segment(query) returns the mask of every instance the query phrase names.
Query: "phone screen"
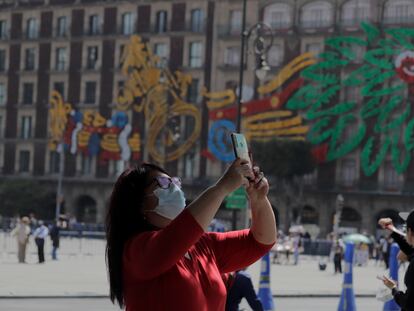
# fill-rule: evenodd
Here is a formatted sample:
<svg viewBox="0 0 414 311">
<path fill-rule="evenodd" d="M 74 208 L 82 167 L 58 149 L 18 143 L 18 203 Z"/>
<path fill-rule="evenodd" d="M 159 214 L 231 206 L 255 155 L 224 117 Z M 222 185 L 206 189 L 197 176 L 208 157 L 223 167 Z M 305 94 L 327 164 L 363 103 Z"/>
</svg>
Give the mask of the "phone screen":
<svg viewBox="0 0 414 311">
<path fill-rule="evenodd" d="M 232 133 L 231 136 L 232 141 L 235 155 L 237 157 L 247 161 L 251 164 L 250 161 L 248 146 L 246 139 L 244 135 L 239 133 Z"/>
</svg>

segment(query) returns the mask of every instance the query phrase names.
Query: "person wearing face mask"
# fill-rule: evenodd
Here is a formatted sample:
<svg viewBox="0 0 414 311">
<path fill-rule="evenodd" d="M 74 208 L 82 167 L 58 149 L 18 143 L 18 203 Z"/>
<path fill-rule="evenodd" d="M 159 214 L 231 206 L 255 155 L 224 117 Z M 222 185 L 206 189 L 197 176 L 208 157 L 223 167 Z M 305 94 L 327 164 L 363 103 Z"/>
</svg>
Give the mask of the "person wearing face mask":
<svg viewBox="0 0 414 311">
<path fill-rule="evenodd" d="M 398 284 L 394 281 L 385 276 L 382 277 L 382 280 L 385 285 L 392 290 L 395 302 L 400 306 L 402 311 L 414 311 L 414 210 L 409 213 L 400 213 L 400 217 L 406 221 L 407 232 L 405 239 L 394 226 L 391 218 L 381 218 L 378 223 L 384 229 L 386 229 L 392 232 L 391 236 L 395 242 L 400 246 L 400 252 L 397 257 L 406 259 L 409 263 L 404 279 L 407 290 L 404 292 L 398 290 Z"/>
<path fill-rule="evenodd" d="M 217 182 L 207 189 L 186 207 L 184 195 L 179 178 L 169 176 L 165 170 L 153 164 L 145 164 L 127 170 L 121 174 L 114 186 L 107 215 L 106 226 L 107 241 L 106 256 L 110 287 L 110 297 L 113 303 L 118 303 L 121 308 L 125 307 L 127 311 L 195 310 L 200 311 L 224 311 L 226 302 L 226 288 L 221 276 L 226 273 L 242 269 L 256 261 L 269 251 L 276 241 L 276 227 L 275 218 L 267 195 L 269 188 L 268 182 L 258 167 L 251 168 L 244 160 L 236 159 Z M 218 233 L 206 232 L 209 225 L 226 196 L 244 184 L 245 185 L 252 214 L 252 223 L 250 229 Z"/>
</svg>

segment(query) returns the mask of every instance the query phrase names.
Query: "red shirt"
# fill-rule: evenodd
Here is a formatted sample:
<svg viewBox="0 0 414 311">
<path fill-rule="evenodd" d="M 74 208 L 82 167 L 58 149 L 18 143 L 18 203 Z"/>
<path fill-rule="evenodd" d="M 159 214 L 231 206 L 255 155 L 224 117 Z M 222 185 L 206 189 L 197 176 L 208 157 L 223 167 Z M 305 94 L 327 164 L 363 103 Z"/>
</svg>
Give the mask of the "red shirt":
<svg viewBox="0 0 414 311">
<path fill-rule="evenodd" d="M 165 228 L 157 231 L 144 232 L 134 237 L 126 243 L 123 260 L 124 294 L 127 311 L 224 311 L 226 301 L 226 289 L 220 274 L 241 269 L 253 263 L 271 249 L 272 245 L 265 245 L 256 241 L 249 229 L 224 233 L 205 233 L 189 211 L 185 210 Z M 187 251 L 191 259 L 184 256 Z"/>
</svg>

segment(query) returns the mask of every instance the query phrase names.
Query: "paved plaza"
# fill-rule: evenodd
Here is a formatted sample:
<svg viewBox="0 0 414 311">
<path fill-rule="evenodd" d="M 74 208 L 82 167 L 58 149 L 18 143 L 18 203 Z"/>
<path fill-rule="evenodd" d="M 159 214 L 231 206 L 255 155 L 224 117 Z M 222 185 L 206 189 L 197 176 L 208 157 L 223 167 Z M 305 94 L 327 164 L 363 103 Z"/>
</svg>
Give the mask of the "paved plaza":
<svg viewBox="0 0 414 311">
<path fill-rule="evenodd" d="M 0 285 L 0 310 L 10 310 L 1 306 L 10 302 L 10 298 L 27 297 L 25 298 L 36 297 L 53 298 L 60 297 L 79 297 L 102 298 L 95 301 L 98 305 L 107 303 L 104 298 L 108 292 L 108 286 L 104 255 L 104 240 L 84 240 L 80 246 L 79 240 L 62 239 L 62 245 L 59 261 L 51 261 L 48 255 L 45 264 L 38 264 L 34 245 L 30 246 L 27 264 L 18 264 L 16 256 L 11 247 L 0 253 L 0 273 L 2 281 Z M 290 264 L 271 264 L 271 288 L 276 303 L 280 298 L 284 305 L 289 306 L 296 301 L 294 297 L 301 297 L 300 300 L 309 299 L 313 296 L 320 299 L 312 300 L 316 305 L 321 301 L 329 302 L 334 304 L 341 292 L 343 275 L 334 275 L 331 262 L 325 271 L 320 271 L 318 267 L 318 258 L 302 257 L 298 266 Z M 383 266 L 377 266 L 372 260 L 367 267 L 354 267 L 354 291 L 362 305 L 381 306 L 380 302 L 376 301 L 374 297 L 381 284 L 375 277 L 386 272 Z M 258 288 L 260 273 L 260 261 L 248 268 L 257 289 Z M 295 308 L 286 307 L 286 310 L 303 310 Z M 50 248 L 48 244 L 46 248 L 48 254 Z M 399 273 L 404 274 L 403 267 Z M 112 308 L 109 303 L 107 308 Z M 76 303 L 82 303 L 81 299 Z"/>
</svg>

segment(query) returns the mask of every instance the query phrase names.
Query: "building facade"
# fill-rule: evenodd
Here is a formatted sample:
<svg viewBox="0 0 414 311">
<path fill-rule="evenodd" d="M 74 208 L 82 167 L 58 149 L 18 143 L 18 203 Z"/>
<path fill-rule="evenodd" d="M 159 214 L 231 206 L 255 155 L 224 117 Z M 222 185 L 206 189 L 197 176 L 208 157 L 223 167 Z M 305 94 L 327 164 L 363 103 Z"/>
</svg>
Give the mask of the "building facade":
<svg viewBox="0 0 414 311">
<path fill-rule="evenodd" d="M 226 164 L 205 155 L 204 150 L 208 149 L 209 113 L 203 93 L 203 88 L 215 92 L 236 87 L 239 78 L 240 40 L 243 1 L 164 1 L 32 0 L 28 1 L 0 1 L 0 164 L 2 178 L 23 178 L 39 180 L 55 190 L 59 169 L 59 154 L 48 147 L 50 134 L 48 116 L 51 90 L 57 90 L 67 102 L 79 111 L 92 110 L 109 119 L 116 108 L 117 97 L 127 80 L 121 69 L 123 52 L 133 34 L 139 35 L 160 59 L 166 59 L 171 72 L 179 71 L 193 76 L 186 95 L 187 101 L 197 106 L 201 112 L 203 124 L 199 138 L 185 155 L 166 165 L 172 173 L 183 177 L 187 198 L 192 199 L 205 187 L 219 176 Z M 287 229 L 291 221 L 300 214 L 303 222 L 312 230 L 323 235 L 331 230 L 337 194 L 341 193 L 345 199 L 341 227 L 374 233 L 376 220 L 381 216 L 409 209 L 413 191 L 414 166 L 411 162 L 403 173 L 396 173 L 391 158 L 385 158 L 379 169 L 368 177 L 361 169 L 361 147 L 337 159 L 320 164 L 315 172 L 304 179 L 305 189 L 301 205 L 292 210 L 277 199 L 277 189 L 272 189 L 270 195 L 282 228 Z M 384 30 L 398 27 L 413 28 L 414 1 L 410 0 L 285 0 L 263 1 L 248 1 L 247 26 L 262 21 L 271 26 L 274 36 L 273 44 L 268 53 L 268 61 L 274 75 L 297 57 L 307 52 L 317 55 L 325 50 L 325 39 L 341 35 L 366 38 L 359 24 L 365 20 Z M 63 188 L 65 212 L 75 215 L 81 221 L 103 221 L 113 182 L 128 163 L 116 159 L 101 164 L 96 157 L 65 153 Z M 248 53 L 244 84 L 253 88 L 261 84 L 254 76 L 255 57 Z M 360 87 L 343 87 L 339 97 L 363 103 Z M 359 48 L 354 51 L 356 56 L 352 64 L 341 70 L 350 72 L 363 65 L 365 49 Z M 152 160 L 144 146 L 146 137 L 142 135 L 141 158 L 136 162 Z M 134 123 L 145 124 L 142 116 L 131 114 Z M 224 208 L 220 216 L 229 218 L 229 212 Z M 408 102 L 411 94 L 404 94 Z"/>
</svg>

